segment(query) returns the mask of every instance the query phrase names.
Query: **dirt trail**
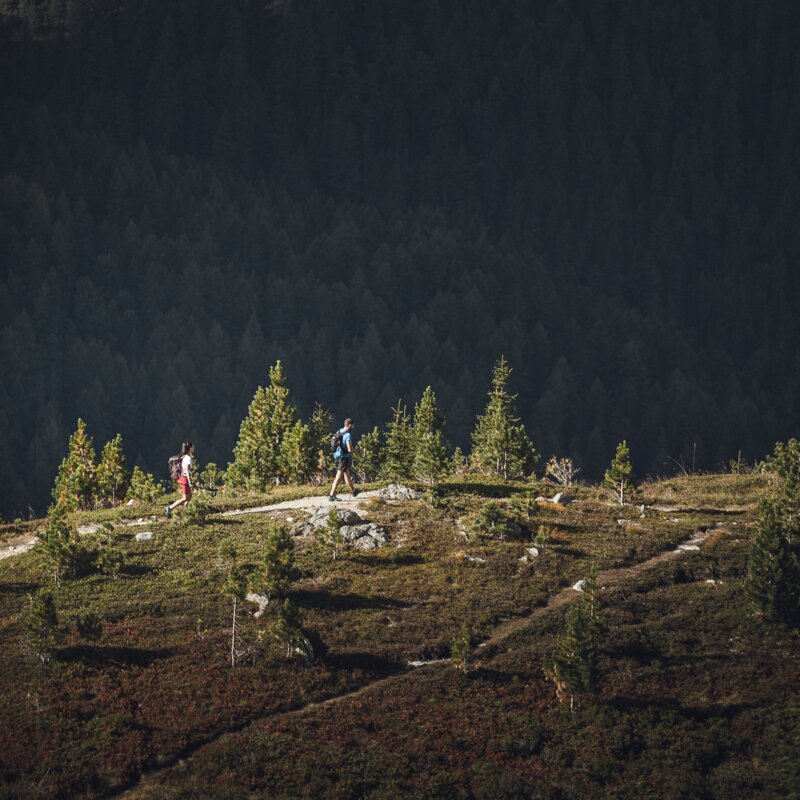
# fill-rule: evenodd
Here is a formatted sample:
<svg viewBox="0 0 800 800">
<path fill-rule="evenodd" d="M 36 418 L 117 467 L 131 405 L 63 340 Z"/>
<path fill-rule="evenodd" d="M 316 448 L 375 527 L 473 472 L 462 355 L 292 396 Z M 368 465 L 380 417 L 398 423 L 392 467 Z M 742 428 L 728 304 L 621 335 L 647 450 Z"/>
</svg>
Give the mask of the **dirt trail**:
<svg viewBox="0 0 800 800">
<path fill-rule="evenodd" d="M 322 508 L 335 507 L 341 510 L 356 510 L 372 499 L 385 497 L 381 490 L 360 492 L 355 498 L 350 495 L 339 495 L 340 499 L 333 503 L 329 501 L 327 495 L 307 497 L 253 508 L 229 510 L 213 516 L 229 517 L 286 510 L 298 510 L 312 512 Z M 27 534 L 7 541 L 0 544 L 0 560 L 22 554 L 32 549 L 38 540 L 37 534 Z M 112 523 L 113 527 L 139 527 L 166 522 L 166 517 L 150 516 Z M 101 528 L 99 524 L 91 523 L 77 527 L 78 533 L 82 535 L 93 533 Z"/>
<path fill-rule="evenodd" d="M 136 785 L 113 795 L 131 800 L 141 800 L 149 796 L 149 789 L 157 787 L 160 776 L 172 769 L 186 770 L 191 769 L 191 759 L 196 757 L 207 747 L 230 736 L 237 735 L 270 718 L 287 718 L 309 714 L 324 708 L 328 708 L 349 700 L 359 698 L 388 684 L 414 679 L 419 670 L 442 669 L 447 667 L 450 659 L 438 659 L 430 662 L 413 662 L 419 665 L 407 672 L 380 678 L 357 689 L 319 701 L 311 702 L 292 710 L 256 717 L 207 741 L 188 748 L 175 763 L 143 774 Z M 549 599 L 547 606 L 538 607 L 523 615 L 503 622 L 496 626 L 489 637 L 479 645 L 475 653 L 476 659 L 483 660 L 494 655 L 498 647 L 510 637 L 524 630 L 536 619 L 577 599 L 581 592 L 570 586 Z M 665 551 L 645 561 L 626 567 L 609 569 L 598 573 L 597 582 L 601 590 L 615 587 L 627 580 L 663 563 L 679 558 L 687 552 L 697 550 L 713 530 L 723 529 L 710 529 L 697 532 L 672 550 Z M 261 510 L 277 510 L 266 507 Z"/>
<path fill-rule="evenodd" d="M 355 510 L 363 504 L 374 498 L 379 498 L 384 496 L 381 491 L 366 491 L 359 493 L 355 498 L 348 494 L 344 495 L 337 495 L 340 499 L 334 503 L 328 500 L 328 495 L 314 496 L 251 508 L 230 510 L 220 513 L 219 516 L 226 517 L 239 516 L 249 514 L 288 510 L 295 510 L 312 511 L 320 509 L 334 507 L 338 509 Z"/>
</svg>

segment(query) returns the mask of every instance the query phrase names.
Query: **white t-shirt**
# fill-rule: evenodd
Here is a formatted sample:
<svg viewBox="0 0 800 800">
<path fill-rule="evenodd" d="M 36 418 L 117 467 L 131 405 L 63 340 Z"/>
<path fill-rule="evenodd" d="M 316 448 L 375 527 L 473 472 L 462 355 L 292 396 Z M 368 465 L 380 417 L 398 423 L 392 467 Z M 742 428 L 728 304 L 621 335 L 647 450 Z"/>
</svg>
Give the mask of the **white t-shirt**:
<svg viewBox="0 0 800 800">
<path fill-rule="evenodd" d="M 191 456 L 187 454 L 181 457 L 181 477 L 185 478 L 190 481 L 190 471 L 192 460 Z"/>
</svg>

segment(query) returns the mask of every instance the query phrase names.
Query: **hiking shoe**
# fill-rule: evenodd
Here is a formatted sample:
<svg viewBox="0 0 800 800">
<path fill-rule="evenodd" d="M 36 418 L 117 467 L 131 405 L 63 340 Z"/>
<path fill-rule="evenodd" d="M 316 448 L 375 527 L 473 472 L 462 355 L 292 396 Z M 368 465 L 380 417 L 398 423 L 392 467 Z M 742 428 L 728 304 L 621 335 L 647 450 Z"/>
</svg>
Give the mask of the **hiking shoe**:
<svg viewBox="0 0 800 800">
<path fill-rule="evenodd" d="M 337 496 L 333 495 L 329 495 L 328 498 L 329 501 L 332 502 L 338 501 L 339 498 Z"/>
<path fill-rule="evenodd" d="M 168 519 L 172 517 L 172 512 L 171 507 L 167 506 L 164 511 L 165 515 Z"/>
<path fill-rule="evenodd" d="M 356 489 L 353 489 L 352 492 L 352 496 L 355 497 L 359 494 L 360 490 Z"/>
</svg>

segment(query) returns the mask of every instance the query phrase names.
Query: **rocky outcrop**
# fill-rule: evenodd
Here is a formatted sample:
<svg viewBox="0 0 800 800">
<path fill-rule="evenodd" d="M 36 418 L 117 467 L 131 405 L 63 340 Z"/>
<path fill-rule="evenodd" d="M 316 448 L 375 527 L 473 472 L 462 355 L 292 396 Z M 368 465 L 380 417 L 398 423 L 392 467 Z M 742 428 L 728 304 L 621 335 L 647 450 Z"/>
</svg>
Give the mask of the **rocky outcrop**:
<svg viewBox="0 0 800 800">
<path fill-rule="evenodd" d="M 331 508 L 336 506 L 319 508 L 311 512 L 307 518 L 294 527 L 294 533 L 299 536 L 306 535 L 310 535 L 323 528 L 328 524 L 328 518 Z M 351 525 L 361 523 L 363 520 L 355 511 L 336 508 L 338 521 L 343 525 Z"/>
<path fill-rule="evenodd" d="M 365 523 L 356 525 L 345 525 L 340 528 L 340 533 L 344 541 L 359 549 L 366 550 L 370 550 L 378 548 L 382 546 L 387 542 L 388 538 L 385 528 L 379 526 L 374 523 Z"/>
<path fill-rule="evenodd" d="M 421 493 L 408 487 L 398 484 L 393 483 L 382 489 L 375 492 L 375 496 L 385 500 L 415 500 L 421 498 Z"/>
</svg>

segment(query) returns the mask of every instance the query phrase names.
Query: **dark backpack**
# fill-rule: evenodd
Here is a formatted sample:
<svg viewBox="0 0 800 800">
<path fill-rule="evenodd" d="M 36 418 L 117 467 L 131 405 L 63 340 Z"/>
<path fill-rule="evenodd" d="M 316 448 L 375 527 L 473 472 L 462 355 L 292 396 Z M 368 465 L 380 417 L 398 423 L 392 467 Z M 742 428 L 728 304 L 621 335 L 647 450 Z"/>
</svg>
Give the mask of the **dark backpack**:
<svg viewBox="0 0 800 800">
<path fill-rule="evenodd" d="M 170 457 L 168 462 L 169 474 L 171 480 L 176 481 L 182 476 L 182 455 L 176 455 L 171 457 Z"/>
<path fill-rule="evenodd" d="M 337 451 L 342 452 L 344 451 L 343 442 L 343 434 L 341 430 L 333 434 L 331 438 L 331 450 L 333 455 L 336 455 Z"/>
</svg>

